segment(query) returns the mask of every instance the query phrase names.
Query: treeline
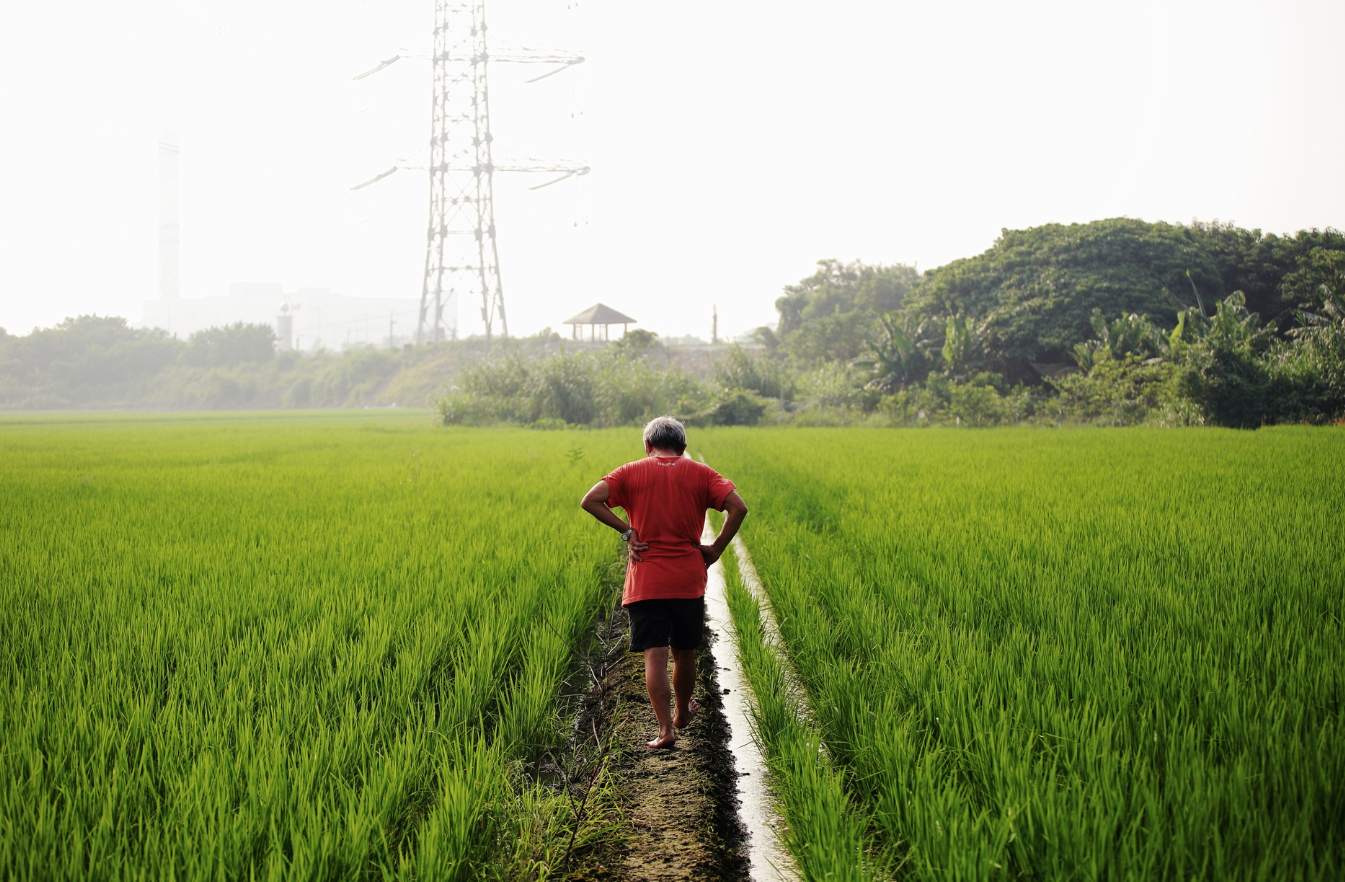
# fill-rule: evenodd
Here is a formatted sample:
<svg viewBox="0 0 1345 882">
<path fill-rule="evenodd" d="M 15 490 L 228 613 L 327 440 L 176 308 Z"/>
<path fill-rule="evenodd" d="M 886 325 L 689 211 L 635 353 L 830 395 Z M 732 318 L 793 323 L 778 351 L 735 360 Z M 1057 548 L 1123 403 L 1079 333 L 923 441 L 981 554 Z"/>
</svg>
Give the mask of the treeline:
<svg viewBox="0 0 1345 882">
<path fill-rule="evenodd" d="M 942 424 L 1065 423 L 1255 426 L 1283 422 L 1332 423 L 1345 418 L 1345 235 L 1332 229 L 1279 236 L 1217 223 L 1181 225 L 1116 219 L 1006 231 L 986 253 L 921 273 L 910 267 L 820 261 L 816 273 L 786 288 L 776 303 L 779 321 L 702 363 L 703 350 L 672 347 L 643 330 L 602 349 L 568 344 L 548 330 L 534 337 L 497 341 L 492 351 L 476 338 L 398 351 L 363 348 L 340 353 L 278 352 L 269 326 L 236 324 L 177 340 L 158 330 L 135 329 L 118 317 L 80 316 L 21 337 L 0 330 L 0 409 L 117 408 L 190 409 L 292 408 L 435 403 L 444 422 L 465 424 L 624 425 L 667 412 L 701 424 Z"/>
<path fill-rule="evenodd" d="M 1216 425 L 1248 427 L 1281 422 L 1334 423 L 1345 416 L 1345 235 L 1331 229 L 1279 236 L 1217 223 L 1182 225 L 1114 219 L 1085 224 L 1053 225 L 1003 233 L 988 252 L 920 274 L 913 267 L 820 261 L 816 274 L 787 287 L 777 303 L 778 325 L 757 329 L 748 345 L 728 347 L 705 378 L 660 366 L 657 338 L 644 332 L 600 353 L 559 353 L 540 360 L 508 352 L 466 371 L 438 407 L 445 423 L 507 421 L 538 425 L 619 425 L 670 412 L 700 423 L 752 423 L 764 420 L 802 424 L 872 422 L 906 425 L 1094 422 L 1108 424 Z"/>
<path fill-rule="evenodd" d="M 425 407 L 443 387 L 444 375 L 458 361 L 471 361 L 481 357 L 471 341 L 408 352 L 363 348 L 341 353 L 303 354 L 276 350 L 276 336 L 268 325 L 239 323 L 200 331 L 185 341 L 174 339 L 161 330 L 132 328 L 122 317 L 88 315 L 69 318 L 52 328 L 36 329 L 27 336 L 10 335 L 0 328 L 0 409 L 129 408 L 170 409 L 226 409 L 335 407 L 399 403 L 405 406 Z"/>
</svg>

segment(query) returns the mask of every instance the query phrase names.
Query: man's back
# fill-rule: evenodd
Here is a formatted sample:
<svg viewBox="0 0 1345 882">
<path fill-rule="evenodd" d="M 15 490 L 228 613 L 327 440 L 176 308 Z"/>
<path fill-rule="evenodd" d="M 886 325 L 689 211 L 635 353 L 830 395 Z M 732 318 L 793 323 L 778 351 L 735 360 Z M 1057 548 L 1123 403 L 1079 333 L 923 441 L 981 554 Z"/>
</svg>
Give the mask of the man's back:
<svg viewBox="0 0 1345 882">
<path fill-rule="evenodd" d="M 624 508 L 639 539 L 649 545 L 639 562 L 632 561 L 628 569 L 622 604 L 655 598 L 695 598 L 703 595 L 706 583 L 706 569 L 700 546 L 706 509 L 722 510 L 724 500 L 734 489 L 734 485 L 707 466 L 684 457 L 652 456 L 620 467 L 605 478 L 609 491 L 608 506 Z"/>
<path fill-rule="evenodd" d="M 692 696 L 696 680 L 696 650 L 701 646 L 705 616 L 704 596 L 708 568 L 721 558 L 749 511 L 731 483 L 706 466 L 681 456 L 688 447 L 684 425 L 671 416 L 654 417 L 644 428 L 643 440 L 647 458 L 618 468 L 590 489 L 579 505 L 603 525 L 619 532 L 630 543 L 623 602 L 630 620 L 630 651 L 644 654 L 646 687 L 660 728 L 656 737 L 648 742 L 650 748 L 671 748 L 676 742 L 676 729 L 687 727 L 698 708 Z M 712 544 L 700 545 L 706 509 L 726 511 L 725 521 Z M 671 689 L 666 665 L 671 654 L 674 670 Z M 629 520 L 622 520 L 611 507 L 625 507 Z M 676 714 L 670 714 L 668 705 L 675 689 Z"/>
</svg>

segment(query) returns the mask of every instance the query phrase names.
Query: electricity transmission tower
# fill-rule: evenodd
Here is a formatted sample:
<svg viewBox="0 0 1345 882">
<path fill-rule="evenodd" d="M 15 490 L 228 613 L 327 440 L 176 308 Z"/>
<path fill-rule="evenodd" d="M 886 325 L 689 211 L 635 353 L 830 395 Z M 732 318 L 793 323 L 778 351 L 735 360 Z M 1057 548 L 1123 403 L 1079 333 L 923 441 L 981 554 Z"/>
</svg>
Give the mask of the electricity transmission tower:
<svg viewBox="0 0 1345 882">
<path fill-rule="evenodd" d="M 444 311 L 462 297 L 478 302 L 488 346 L 497 321 L 503 335 L 509 335 L 499 262 L 493 198 L 494 172 L 554 172 L 562 176 L 530 189 L 537 189 L 590 171 L 588 167 L 577 163 L 526 159 L 498 164 L 493 161 L 487 72 L 488 62 L 548 63 L 562 66 L 527 82 L 535 82 L 584 61 L 582 56 L 523 48 L 506 48 L 497 53 L 490 52 L 484 0 L 436 0 L 432 55 L 433 91 L 428 163 L 424 166 L 399 165 L 351 189 L 363 188 L 402 168 L 426 168 L 430 176 L 430 208 L 416 342 L 439 341 L 445 338 Z M 411 55 L 398 54 L 354 79 L 361 79 Z"/>
</svg>

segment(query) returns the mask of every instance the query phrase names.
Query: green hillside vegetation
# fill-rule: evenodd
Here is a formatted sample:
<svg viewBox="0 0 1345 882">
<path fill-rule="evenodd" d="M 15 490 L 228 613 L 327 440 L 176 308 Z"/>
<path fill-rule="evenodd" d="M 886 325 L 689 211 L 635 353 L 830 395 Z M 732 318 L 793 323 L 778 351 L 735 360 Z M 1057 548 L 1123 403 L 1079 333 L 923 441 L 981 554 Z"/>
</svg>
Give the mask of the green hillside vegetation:
<svg viewBox="0 0 1345 882">
<path fill-rule="evenodd" d="M 479 338 L 398 350 L 356 349 L 339 354 L 275 352 L 275 338 L 266 326 L 213 327 L 182 342 L 112 317 L 82 316 L 22 337 L 0 333 L 0 409 L 119 407 L 163 409 L 217 409 L 435 405 L 444 423 L 611 426 L 672 412 L 694 424 L 892 425 L 1107 424 L 1255 426 L 1291 422 L 1330 423 L 1345 418 L 1345 235 L 1331 228 L 1281 236 L 1219 223 L 1167 224 L 1121 219 L 1005 231 L 988 251 L 920 274 L 913 267 L 820 261 L 816 273 L 787 287 L 776 303 L 778 322 L 731 346 L 676 346 L 643 329 L 604 348 L 566 342 L 548 329 L 534 337 L 499 340 L 490 348 Z"/>
<path fill-rule="evenodd" d="M 1215 223 L 1186 226 L 1115 218 L 1087 224 L 1053 225 L 1004 233 L 988 252 L 918 275 L 912 267 L 820 261 L 817 273 L 790 286 L 777 302 L 778 325 L 758 329 L 749 343 L 725 348 L 706 377 L 658 375 L 659 341 L 649 335 L 602 353 L 555 354 L 530 364 L 514 352 L 475 365 L 438 406 L 446 424 L 499 420 L 535 424 L 620 425 L 670 411 L 695 424 L 791 423 L 796 424 L 970 425 L 1091 423 L 1253 427 L 1282 422 L 1328 423 L 1345 416 L 1345 236 L 1333 229 L 1282 237 Z"/>
<path fill-rule="evenodd" d="M 1132 314 L 1145 315 L 1170 332 L 1182 310 L 1192 308 L 1207 313 L 1233 291 L 1242 291 L 1245 306 L 1265 323 L 1279 322 L 1287 329 L 1296 309 L 1320 309 L 1329 297 L 1342 297 L 1341 274 L 1345 269 L 1345 235 L 1333 230 L 1303 232 L 1294 237 L 1281 237 L 1216 223 L 1181 226 L 1121 218 L 1074 225 L 1055 224 L 1019 231 L 1005 230 L 988 252 L 929 271 L 899 309 L 901 316 L 926 329 L 932 349 L 940 349 L 949 319 L 956 318 L 975 333 L 970 359 L 1012 382 L 1035 375 L 1029 364 L 1070 362 L 1073 347 L 1093 336 L 1092 314 L 1097 310 L 1110 321 Z"/>
<path fill-rule="evenodd" d="M 1200 289 L 1210 303 L 1224 298 L 1223 283 L 1213 257 L 1203 249 L 1191 229 L 1124 219 L 1084 225 L 1052 225 L 1019 231 L 1005 230 L 991 250 L 977 257 L 956 261 L 931 273 L 905 309 L 911 315 L 936 327 L 951 317 L 961 317 L 976 335 L 970 359 L 1012 381 L 1032 377 L 1031 362 L 1056 363 L 1066 361 L 1073 346 L 1090 336 L 1090 316 L 1095 308 L 1108 318 L 1132 313 L 1146 314 L 1168 325 L 1175 324 L 1177 311 Z"/>
</svg>

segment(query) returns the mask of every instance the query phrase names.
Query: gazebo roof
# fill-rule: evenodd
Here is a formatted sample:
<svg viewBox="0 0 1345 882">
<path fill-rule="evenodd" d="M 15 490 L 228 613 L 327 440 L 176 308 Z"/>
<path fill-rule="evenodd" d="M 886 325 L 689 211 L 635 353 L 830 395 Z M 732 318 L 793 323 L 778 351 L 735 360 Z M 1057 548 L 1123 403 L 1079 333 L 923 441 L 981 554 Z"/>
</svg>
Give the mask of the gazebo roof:
<svg viewBox="0 0 1345 882">
<path fill-rule="evenodd" d="M 564 321 L 563 324 L 580 325 L 601 325 L 638 323 L 635 319 L 617 311 L 603 304 L 599 303 Z"/>
</svg>

